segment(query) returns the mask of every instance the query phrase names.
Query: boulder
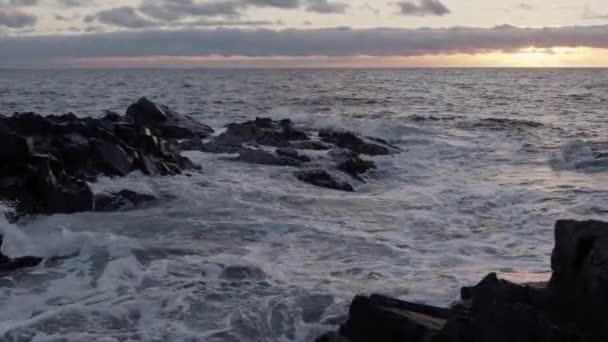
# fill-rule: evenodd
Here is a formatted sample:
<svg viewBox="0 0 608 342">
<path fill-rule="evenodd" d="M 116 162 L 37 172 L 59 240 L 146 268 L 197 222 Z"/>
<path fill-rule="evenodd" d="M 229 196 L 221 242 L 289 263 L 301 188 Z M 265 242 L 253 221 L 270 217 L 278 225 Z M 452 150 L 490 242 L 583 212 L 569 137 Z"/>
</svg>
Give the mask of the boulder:
<svg viewBox="0 0 608 342">
<path fill-rule="evenodd" d="M 147 204 L 157 201 L 157 198 L 151 195 L 138 193 L 130 190 L 123 190 L 116 193 L 103 193 L 95 195 L 95 202 L 94 211 L 106 212 L 139 208 Z"/>
<path fill-rule="evenodd" d="M 210 127 L 201 123 L 189 116 L 184 116 L 175 112 L 168 107 L 163 105 L 159 105 L 143 97 L 136 103 L 131 105 L 127 110 L 126 116 L 137 125 L 149 127 L 158 135 L 166 139 L 187 139 L 195 137 L 205 138 L 213 133 L 213 129 Z"/>
<path fill-rule="evenodd" d="M 341 148 L 349 149 L 356 154 L 362 154 L 375 156 L 376 155 L 388 155 L 392 153 L 391 148 L 384 144 L 378 142 L 378 140 L 374 141 L 370 141 L 370 139 L 358 137 L 358 136 L 351 132 L 345 131 L 335 131 L 326 129 L 319 132 L 319 135 L 323 141 L 337 146 Z"/>
<path fill-rule="evenodd" d="M 290 120 L 282 120 L 278 122 L 268 118 L 256 118 L 255 120 L 246 122 L 241 124 L 229 124 L 226 131 L 216 138 L 214 141 L 219 144 L 233 146 L 240 146 L 245 143 L 253 143 L 265 146 L 281 147 L 285 147 L 289 146 L 291 141 L 306 140 L 310 139 L 306 133 L 295 128 L 293 124 Z"/>
<path fill-rule="evenodd" d="M 319 169 L 312 169 L 308 170 L 304 170 L 296 172 L 295 175 L 298 180 L 317 186 L 331 189 L 336 190 L 350 192 L 354 192 L 353 186 L 334 175 L 325 170 Z"/>
</svg>

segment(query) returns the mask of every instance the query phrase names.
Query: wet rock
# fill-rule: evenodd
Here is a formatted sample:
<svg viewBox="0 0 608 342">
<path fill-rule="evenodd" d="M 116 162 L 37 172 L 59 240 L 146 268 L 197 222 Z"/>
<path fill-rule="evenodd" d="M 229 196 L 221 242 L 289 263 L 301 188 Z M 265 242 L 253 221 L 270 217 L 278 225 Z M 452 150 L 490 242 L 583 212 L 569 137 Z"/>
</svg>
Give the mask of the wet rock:
<svg viewBox="0 0 608 342">
<path fill-rule="evenodd" d="M 377 142 L 371 141 L 368 139 L 359 137 L 352 132 L 342 131 L 323 130 L 318 134 L 324 142 L 330 143 L 342 148 L 348 149 L 357 154 L 363 154 L 375 156 L 376 155 L 388 155 L 392 153 L 389 147 Z"/>
<path fill-rule="evenodd" d="M 306 163 L 311 161 L 311 157 L 301 154 L 296 150 L 292 148 L 278 148 L 275 153 L 280 156 L 287 157 L 289 158 L 298 160 L 302 162 L 302 163 Z"/>
<path fill-rule="evenodd" d="M 0 116 L 0 142 L 5 147 L 0 152 L 0 199 L 15 204 L 17 213 L 11 217 L 34 214 L 70 213 L 93 210 L 93 195 L 87 183 L 95 181 L 99 175 L 124 176 L 137 169 L 149 175 L 172 175 L 181 174 L 183 170 L 197 170 L 201 167 L 181 155 L 176 141 L 154 134 L 158 133 L 173 137 L 195 137 L 208 134 L 209 128 L 188 117 L 180 116 L 166 107 L 157 105 L 143 99 L 128 109 L 129 115 L 122 117 L 114 113 L 108 113 L 100 119 L 80 118 L 73 114 L 42 116 L 32 113 L 18 113 L 9 117 Z"/>
<path fill-rule="evenodd" d="M 298 141 L 290 143 L 290 147 L 294 149 L 310 150 L 321 151 L 326 150 L 330 150 L 331 146 L 320 141 L 309 140 L 307 141 Z"/>
<path fill-rule="evenodd" d="M 17 135 L 9 132 L 4 129 L 0 126 L 0 146 L 3 146 L 0 149 L 0 163 L 9 163 L 17 161 L 26 159 L 30 152 L 30 145 L 26 138 Z"/>
<path fill-rule="evenodd" d="M 266 165 L 283 166 L 299 166 L 303 163 L 300 160 L 288 157 L 273 154 L 269 152 L 259 149 L 253 149 L 245 148 L 240 150 L 239 156 L 234 159 L 235 160 L 241 161 L 249 163 Z"/>
<path fill-rule="evenodd" d="M 337 190 L 349 192 L 354 192 L 353 186 L 334 175 L 325 170 L 319 169 L 314 169 L 310 170 L 305 170 L 299 171 L 295 173 L 296 178 L 304 182 L 321 187 Z"/>
<path fill-rule="evenodd" d="M 151 195 L 138 193 L 130 190 L 123 190 L 117 193 L 103 193 L 95 195 L 95 204 L 94 211 L 106 212 L 139 208 L 150 203 L 157 201 L 156 197 Z"/>
<path fill-rule="evenodd" d="M 295 128 L 293 124 L 290 120 L 275 121 L 269 118 L 255 118 L 257 119 L 240 124 L 233 123 L 227 126 L 227 130 L 215 139 L 215 142 L 222 145 L 236 146 L 240 146 L 245 143 L 253 143 L 265 146 L 282 147 L 288 147 L 291 141 L 308 140 L 309 138 L 306 133 Z"/>
<path fill-rule="evenodd" d="M 190 139 L 182 141 L 179 145 L 181 150 L 184 151 L 201 151 L 201 152 L 205 151 L 205 145 L 202 140 L 198 138 L 193 138 L 195 139 Z"/>
<path fill-rule="evenodd" d="M 496 274 L 487 275 L 477 286 L 462 288 L 461 293 L 462 304 L 451 308 L 439 308 L 406 302 L 382 296 L 356 297 L 352 302 L 348 320 L 337 333 L 322 337 L 318 341 L 333 341 L 343 337 L 351 342 L 385 341 L 440 342 L 554 342 L 602 342 L 608 340 L 608 251 L 608 223 L 597 221 L 581 221 L 563 220 L 557 222 L 555 229 L 556 242 L 551 259 L 553 274 L 547 287 L 533 284 L 515 284 L 498 278 Z"/>
<path fill-rule="evenodd" d="M 359 180 L 363 180 L 360 176 L 366 173 L 371 170 L 377 168 L 374 162 L 361 159 L 359 156 L 352 152 L 347 150 L 332 150 L 328 153 L 336 163 L 339 170 L 352 176 Z"/>
<path fill-rule="evenodd" d="M 133 158 L 127 154 L 122 147 L 103 140 L 96 140 L 92 142 L 93 150 L 97 158 L 104 173 L 111 175 L 125 176 L 133 170 Z"/>
<path fill-rule="evenodd" d="M 0 272 L 8 272 L 26 268 L 34 267 L 38 265 L 42 262 L 42 258 L 28 256 L 19 258 L 11 258 L 1 253 L 1 249 L 3 244 L 3 237 L 4 236 L 0 235 Z"/>
<path fill-rule="evenodd" d="M 154 103 L 144 97 L 140 99 L 137 103 L 131 105 L 127 110 L 126 116 L 132 120 L 136 125 L 150 127 L 157 135 L 167 139 L 187 139 L 195 137 L 205 138 L 214 132 L 212 128 L 197 121 L 191 117 L 178 114 L 166 106 Z"/>
</svg>

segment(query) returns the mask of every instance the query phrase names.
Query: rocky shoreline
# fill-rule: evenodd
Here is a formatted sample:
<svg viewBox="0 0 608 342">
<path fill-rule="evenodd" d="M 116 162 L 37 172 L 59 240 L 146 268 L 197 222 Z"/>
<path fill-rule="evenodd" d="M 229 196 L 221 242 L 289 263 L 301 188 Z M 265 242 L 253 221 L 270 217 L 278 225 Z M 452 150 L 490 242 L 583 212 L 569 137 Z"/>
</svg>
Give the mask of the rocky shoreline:
<svg viewBox="0 0 608 342">
<path fill-rule="evenodd" d="M 555 228 L 555 246 L 551 257 L 552 275 L 549 283 L 529 284 L 516 284 L 498 278 L 496 274 L 487 275 L 478 285 L 461 289 L 461 300 L 452 307 L 442 308 L 413 303 L 378 295 L 355 297 L 351 304 L 348 319 L 337 332 L 331 332 L 317 339 L 318 342 L 395 342 L 399 341 L 418 342 L 598 342 L 608 341 L 608 316 L 606 312 L 608 305 L 608 223 L 596 221 L 580 221 L 563 220 L 557 222 Z"/>
<path fill-rule="evenodd" d="M 187 151 L 220 154 L 226 159 L 236 162 L 282 167 L 297 181 L 338 191 L 352 192 L 372 177 L 377 165 L 368 157 L 394 155 L 403 151 L 383 139 L 361 136 L 351 132 L 328 129 L 314 130 L 296 126 L 292 121 L 260 118 L 242 123 L 230 123 L 220 133 L 190 117 L 178 114 L 169 108 L 142 98 L 127 109 L 126 114 L 108 113 L 99 118 L 80 118 L 73 114 L 44 116 L 33 113 L 16 113 L 11 116 L 0 116 L 0 141 L 4 147 L 0 152 L 0 199 L 15 208 L 8 218 L 15 221 L 30 215 L 67 214 L 88 211 L 108 212 L 138 208 L 159 201 L 153 196 L 125 190 L 114 193 L 94 193 L 90 185 L 101 176 L 123 177 L 137 170 L 147 176 L 171 176 L 191 172 L 204 172 L 205 165 L 199 166 L 180 153 Z M 608 223 L 593 221 L 558 221 L 555 228 L 556 245 L 552 257 L 553 276 L 547 284 L 515 284 L 498 278 L 496 274 L 487 275 L 477 286 L 462 289 L 460 303 L 445 309 L 378 295 L 358 296 L 352 301 L 347 321 L 338 330 L 319 337 L 318 342 L 390 342 L 394 341 L 433 342 L 484 342 L 519 341 L 524 342 L 565 341 L 608 342 L 608 316 L 604 312 L 608 302 Z M 11 258 L 0 253 L 0 272 L 9 272 L 38 265 L 45 260 L 38 257 Z"/>
</svg>

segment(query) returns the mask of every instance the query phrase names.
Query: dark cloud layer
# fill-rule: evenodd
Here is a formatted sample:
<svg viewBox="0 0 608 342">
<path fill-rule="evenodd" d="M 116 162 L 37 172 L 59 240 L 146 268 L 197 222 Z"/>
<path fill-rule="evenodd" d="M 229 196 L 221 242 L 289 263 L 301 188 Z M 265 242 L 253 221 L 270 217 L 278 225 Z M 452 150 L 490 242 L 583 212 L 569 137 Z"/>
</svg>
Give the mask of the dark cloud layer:
<svg viewBox="0 0 608 342">
<path fill-rule="evenodd" d="M 442 16 L 452 13 L 440 0 L 418 0 L 416 1 L 402 1 L 397 3 L 400 9 L 400 14 L 408 16 L 425 16 L 429 15 L 438 16 Z"/>
<path fill-rule="evenodd" d="M 37 20 L 36 16 L 25 13 L 19 10 L 14 9 L 2 10 L 0 8 L 0 27 L 5 27 L 19 29 L 23 28 L 30 27 L 36 24 Z"/>
<path fill-rule="evenodd" d="M 608 48 L 608 26 L 527 28 L 500 26 L 490 29 L 461 27 L 441 29 L 394 29 L 388 28 L 366 29 L 352 29 L 346 28 L 299 30 L 194 29 L 174 31 L 147 31 L 103 33 L 63 36 L 28 36 L 0 38 L 0 67 L 8 67 L 12 65 L 44 65 L 45 61 L 54 59 L 79 58 L 168 56 L 204 56 L 213 55 L 261 57 L 284 56 L 302 57 L 311 56 L 409 56 L 433 54 L 468 53 L 472 54 L 490 51 L 513 51 L 532 46 L 539 48 L 564 47 L 581 47 Z"/>
</svg>

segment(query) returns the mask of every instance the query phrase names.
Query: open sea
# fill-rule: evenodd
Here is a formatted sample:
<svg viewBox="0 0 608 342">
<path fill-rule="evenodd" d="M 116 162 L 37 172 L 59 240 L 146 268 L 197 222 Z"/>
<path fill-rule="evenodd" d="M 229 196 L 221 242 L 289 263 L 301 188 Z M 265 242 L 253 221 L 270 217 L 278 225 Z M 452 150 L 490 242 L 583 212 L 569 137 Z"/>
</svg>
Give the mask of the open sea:
<svg viewBox="0 0 608 342">
<path fill-rule="evenodd" d="M 487 272 L 520 273 L 533 277 L 549 271 L 554 222 L 559 218 L 608 219 L 608 153 L 608 105 L 608 70 L 510 69 L 443 69 L 357 70 L 307 69 L 303 70 L 134 70 L 0 71 L 0 113 L 7 115 L 20 111 L 97 117 L 107 110 L 122 112 L 143 95 L 220 130 L 227 123 L 249 120 L 259 116 L 290 118 L 299 125 L 310 128 L 338 127 L 389 140 L 404 150 L 402 154 L 370 158 L 379 165 L 366 184 L 357 184 L 357 193 L 344 193 L 316 187 L 297 181 L 289 167 L 260 166 L 225 160 L 224 156 L 192 152 L 185 154 L 204 168 L 191 176 L 147 177 L 139 173 L 116 179 L 103 178 L 93 185 L 95 191 L 131 189 L 162 197 L 160 203 L 142 210 L 38 217 L 18 227 L 0 219 L 0 234 L 5 236 L 4 252 L 10 255 L 71 256 L 67 259 L 0 277 L 0 342 L 81 342 L 310 341 L 342 322 L 354 294 L 380 293 L 432 304 L 448 304 L 457 297 L 461 286 L 477 283 Z"/>
</svg>

